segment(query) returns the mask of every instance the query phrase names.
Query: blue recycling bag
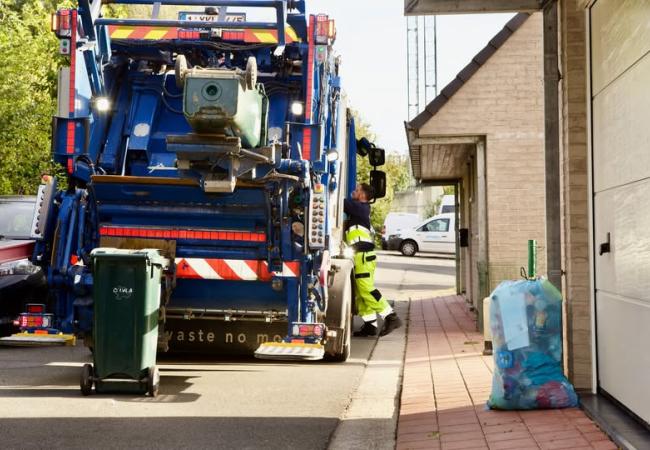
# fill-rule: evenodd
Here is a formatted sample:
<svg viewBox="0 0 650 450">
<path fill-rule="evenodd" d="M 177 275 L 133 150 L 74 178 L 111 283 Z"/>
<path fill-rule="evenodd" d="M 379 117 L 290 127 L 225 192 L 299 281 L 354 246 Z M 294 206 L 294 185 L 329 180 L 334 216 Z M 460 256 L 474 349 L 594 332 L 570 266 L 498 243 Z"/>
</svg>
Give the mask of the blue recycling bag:
<svg viewBox="0 0 650 450">
<path fill-rule="evenodd" d="M 492 391 L 487 405 L 493 409 L 515 410 L 559 408 L 574 407 L 578 405 L 578 399 L 573 387 L 564 375 L 562 369 L 562 295 L 547 279 L 542 278 L 534 280 L 504 281 L 491 293 L 490 320 L 495 368 L 493 376 Z"/>
</svg>

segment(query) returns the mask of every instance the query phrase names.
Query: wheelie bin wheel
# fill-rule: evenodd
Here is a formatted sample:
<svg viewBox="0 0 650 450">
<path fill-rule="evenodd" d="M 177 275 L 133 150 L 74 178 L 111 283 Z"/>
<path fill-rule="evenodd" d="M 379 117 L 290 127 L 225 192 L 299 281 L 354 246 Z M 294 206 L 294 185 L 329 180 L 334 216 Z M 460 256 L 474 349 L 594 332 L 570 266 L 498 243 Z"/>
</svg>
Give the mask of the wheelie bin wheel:
<svg viewBox="0 0 650 450">
<path fill-rule="evenodd" d="M 159 372 L 157 366 L 153 366 L 148 369 L 147 386 L 147 390 L 148 394 L 152 397 L 156 397 L 158 393 L 159 385 Z"/>
<path fill-rule="evenodd" d="M 90 395 L 92 391 L 93 381 L 93 366 L 90 364 L 84 364 L 81 375 L 80 380 L 80 385 L 81 393 L 85 396 Z"/>
</svg>

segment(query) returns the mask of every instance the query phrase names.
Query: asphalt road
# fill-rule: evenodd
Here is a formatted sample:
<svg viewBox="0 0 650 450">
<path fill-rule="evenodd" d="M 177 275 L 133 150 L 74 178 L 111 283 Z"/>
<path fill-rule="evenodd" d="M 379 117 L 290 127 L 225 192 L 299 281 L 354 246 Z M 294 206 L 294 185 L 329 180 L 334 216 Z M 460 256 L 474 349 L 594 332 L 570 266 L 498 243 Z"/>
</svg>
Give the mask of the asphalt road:
<svg viewBox="0 0 650 450">
<path fill-rule="evenodd" d="M 0 348 L 0 448 L 14 449 L 51 448 L 81 449 L 94 448 L 130 449 L 145 448 L 312 449 L 327 448 L 330 439 L 356 392 L 367 387 L 360 384 L 376 343 L 375 339 L 354 338 L 351 359 L 344 364 L 324 363 L 270 363 L 252 359 L 228 360 L 165 360 L 160 362 L 161 374 L 160 392 L 157 398 L 126 395 L 93 395 L 82 398 L 78 385 L 81 365 L 92 360 L 85 347 L 25 348 Z M 453 260 L 419 256 L 408 258 L 387 252 L 380 252 L 376 286 L 389 298 L 400 301 L 450 289 L 454 284 Z"/>
</svg>

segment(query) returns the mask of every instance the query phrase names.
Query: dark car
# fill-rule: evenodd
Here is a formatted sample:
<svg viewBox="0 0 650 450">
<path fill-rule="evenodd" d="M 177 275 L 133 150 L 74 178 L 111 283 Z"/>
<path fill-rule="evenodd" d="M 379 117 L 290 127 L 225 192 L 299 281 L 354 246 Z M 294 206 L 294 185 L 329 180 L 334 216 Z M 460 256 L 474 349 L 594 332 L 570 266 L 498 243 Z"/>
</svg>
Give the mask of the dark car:
<svg viewBox="0 0 650 450">
<path fill-rule="evenodd" d="M 13 323 L 24 309 L 27 303 L 43 303 L 47 293 L 45 277 L 40 268 L 31 263 L 30 258 L 33 250 L 34 242 L 30 237 L 30 233 L 36 197 L 20 196 L 0 196 L 0 336 L 7 336 L 19 330 Z"/>
</svg>

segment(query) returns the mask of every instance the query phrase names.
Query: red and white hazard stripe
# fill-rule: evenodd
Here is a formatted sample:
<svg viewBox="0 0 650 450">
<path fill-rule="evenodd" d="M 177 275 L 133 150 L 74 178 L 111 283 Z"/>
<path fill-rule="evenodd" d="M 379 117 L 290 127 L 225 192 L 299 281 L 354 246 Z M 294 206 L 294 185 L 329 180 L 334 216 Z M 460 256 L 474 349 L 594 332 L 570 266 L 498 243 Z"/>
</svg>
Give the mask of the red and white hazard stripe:
<svg viewBox="0 0 650 450">
<path fill-rule="evenodd" d="M 298 277 L 300 273 L 300 263 L 295 261 L 284 262 L 282 272 L 270 272 L 267 261 L 261 260 L 243 260 L 221 259 L 197 258 L 176 258 L 176 277 L 180 279 L 198 279 L 231 280 L 253 281 L 257 280 L 268 281 L 274 276 L 283 277 Z"/>
<path fill-rule="evenodd" d="M 125 25 L 109 25 L 108 30 L 111 39 L 154 40 L 164 40 L 187 39 L 197 40 L 201 38 L 199 31 L 193 30 L 185 30 L 174 27 L 163 27 L 141 26 L 136 27 Z M 243 41 L 247 43 L 265 43 L 269 44 L 278 43 L 278 34 L 277 30 L 254 29 L 247 29 L 243 30 L 222 30 L 222 40 L 231 41 Z M 295 31 L 291 26 L 287 26 L 285 37 L 285 42 L 290 43 L 302 41 Z"/>
</svg>

